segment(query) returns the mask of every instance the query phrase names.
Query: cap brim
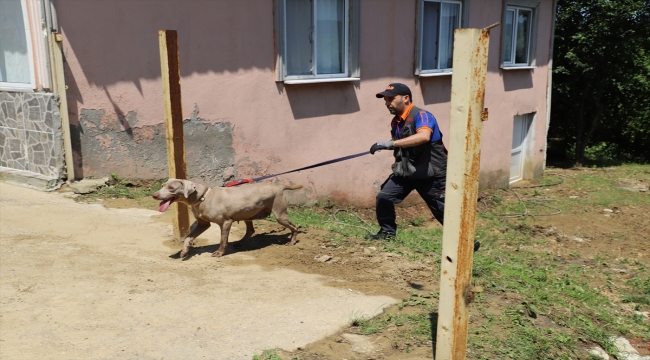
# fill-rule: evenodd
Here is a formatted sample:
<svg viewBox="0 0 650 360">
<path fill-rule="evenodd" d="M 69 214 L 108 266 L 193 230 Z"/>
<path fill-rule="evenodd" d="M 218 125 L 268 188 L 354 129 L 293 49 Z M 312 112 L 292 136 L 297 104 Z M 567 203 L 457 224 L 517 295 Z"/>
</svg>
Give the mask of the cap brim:
<svg viewBox="0 0 650 360">
<path fill-rule="evenodd" d="M 377 99 L 378 98 L 389 97 L 393 97 L 397 95 L 399 95 L 398 94 L 392 91 L 387 90 L 376 94 Z"/>
</svg>

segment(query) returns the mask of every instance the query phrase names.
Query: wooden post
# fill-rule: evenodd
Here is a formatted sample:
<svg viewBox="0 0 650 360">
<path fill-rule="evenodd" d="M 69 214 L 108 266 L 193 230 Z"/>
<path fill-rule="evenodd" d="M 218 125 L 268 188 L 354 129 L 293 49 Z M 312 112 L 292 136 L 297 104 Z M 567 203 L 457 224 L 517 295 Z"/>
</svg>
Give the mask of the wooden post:
<svg viewBox="0 0 650 360">
<path fill-rule="evenodd" d="M 66 89 L 64 73 L 63 56 L 63 48 L 62 44 L 63 38 L 60 33 L 50 33 L 49 37 L 52 50 L 53 59 L 52 63 L 53 71 L 53 82 L 52 86 L 59 98 L 59 108 L 61 116 L 61 126 L 63 134 L 64 156 L 64 161 L 66 166 L 67 180 L 71 182 L 75 180 L 75 173 L 71 142 L 71 134 L 67 101 Z"/>
<path fill-rule="evenodd" d="M 178 49 L 177 34 L 176 30 L 159 30 L 159 43 L 164 104 L 164 114 L 166 133 L 168 168 L 169 178 L 187 179 L 181 99 L 180 78 L 180 67 Z M 189 233 L 189 213 L 187 205 L 176 202 L 172 208 L 173 214 L 174 236 L 179 242 Z"/>
<path fill-rule="evenodd" d="M 443 239 L 441 262 L 440 295 L 436 344 L 436 360 L 461 360 L 466 358 L 466 351 L 469 310 L 469 306 L 473 299 L 470 284 L 471 278 L 480 163 L 480 153 L 482 122 L 487 119 L 487 110 L 483 109 L 488 56 L 489 30 L 494 25 L 485 29 L 456 29 L 454 35 L 453 63 L 449 151 L 446 186 Z"/>
</svg>

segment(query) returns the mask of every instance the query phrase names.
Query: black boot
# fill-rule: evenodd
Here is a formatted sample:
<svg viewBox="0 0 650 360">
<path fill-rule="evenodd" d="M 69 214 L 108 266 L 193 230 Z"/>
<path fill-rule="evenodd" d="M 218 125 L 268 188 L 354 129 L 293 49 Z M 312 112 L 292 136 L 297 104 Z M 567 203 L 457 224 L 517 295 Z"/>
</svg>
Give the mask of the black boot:
<svg viewBox="0 0 650 360">
<path fill-rule="evenodd" d="M 395 238 L 395 234 L 381 230 L 376 234 L 375 235 L 369 234 L 365 235 L 365 239 L 374 240 L 392 240 Z"/>
</svg>

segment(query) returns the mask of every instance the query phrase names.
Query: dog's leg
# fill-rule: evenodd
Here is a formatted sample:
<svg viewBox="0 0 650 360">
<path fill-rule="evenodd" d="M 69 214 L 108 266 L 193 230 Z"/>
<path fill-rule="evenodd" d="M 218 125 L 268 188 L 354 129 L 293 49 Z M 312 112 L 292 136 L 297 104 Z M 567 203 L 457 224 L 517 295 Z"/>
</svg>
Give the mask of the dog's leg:
<svg viewBox="0 0 650 360">
<path fill-rule="evenodd" d="M 285 208 L 285 210 L 281 212 L 278 212 L 274 211 L 274 215 L 276 218 L 277 222 L 289 229 L 291 230 L 291 238 L 290 242 L 285 245 L 295 245 L 297 241 L 297 239 L 296 239 L 298 227 L 289 221 L 288 215 Z"/>
<path fill-rule="evenodd" d="M 251 238 L 255 231 L 253 225 L 252 220 L 257 219 L 265 219 L 271 214 L 272 210 L 269 208 L 264 208 L 258 213 L 252 217 L 248 220 L 244 220 L 246 224 L 247 228 L 245 236 L 239 241 L 235 245 L 236 247 L 243 246 Z"/>
<path fill-rule="evenodd" d="M 198 220 L 191 226 L 192 230 L 185 238 L 183 248 L 180 255 L 180 258 L 183 259 L 187 256 L 189 252 L 189 248 L 192 246 L 195 239 L 197 237 L 205 231 L 211 226 L 210 222 L 200 221 L 202 220 Z"/>
<path fill-rule="evenodd" d="M 290 222 L 287 212 L 287 203 L 282 193 L 275 196 L 272 207 L 272 211 L 278 223 L 282 225 L 291 230 L 292 233 L 290 242 L 285 245 L 295 245 L 297 241 L 296 237 L 298 228 L 297 226 Z"/>
<path fill-rule="evenodd" d="M 224 255 L 227 246 L 230 229 L 233 221 L 231 220 L 224 220 L 224 221 L 221 225 L 221 240 L 219 249 L 212 254 L 212 257 L 220 257 Z"/>
<path fill-rule="evenodd" d="M 245 241 L 251 238 L 252 236 L 255 232 L 253 224 L 254 223 L 250 220 L 245 220 L 246 228 L 246 232 L 245 236 L 239 241 Z"/>
<path fill-rule="evenodd" d="M 239 247 L 245 245 L 255 232 L 252 220 L 244 220 L 244 221 L 246 225 L 246 233 L 244 237 L 234 244 L 234 246 Z"/>
</svg>

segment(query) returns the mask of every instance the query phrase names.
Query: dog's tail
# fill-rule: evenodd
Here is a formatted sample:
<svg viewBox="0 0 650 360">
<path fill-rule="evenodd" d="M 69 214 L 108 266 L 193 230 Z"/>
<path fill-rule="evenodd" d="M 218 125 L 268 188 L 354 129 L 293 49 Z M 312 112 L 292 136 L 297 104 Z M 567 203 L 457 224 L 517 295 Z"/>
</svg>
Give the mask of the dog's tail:
<svg viewBox="0 0 650 360">
<path fill-rule="evenodd" d="M 303 187 L 303 185 L 285 185 L 283 189 L 284 190 L 295 190 L 299 189 Z"/>
</svg>

